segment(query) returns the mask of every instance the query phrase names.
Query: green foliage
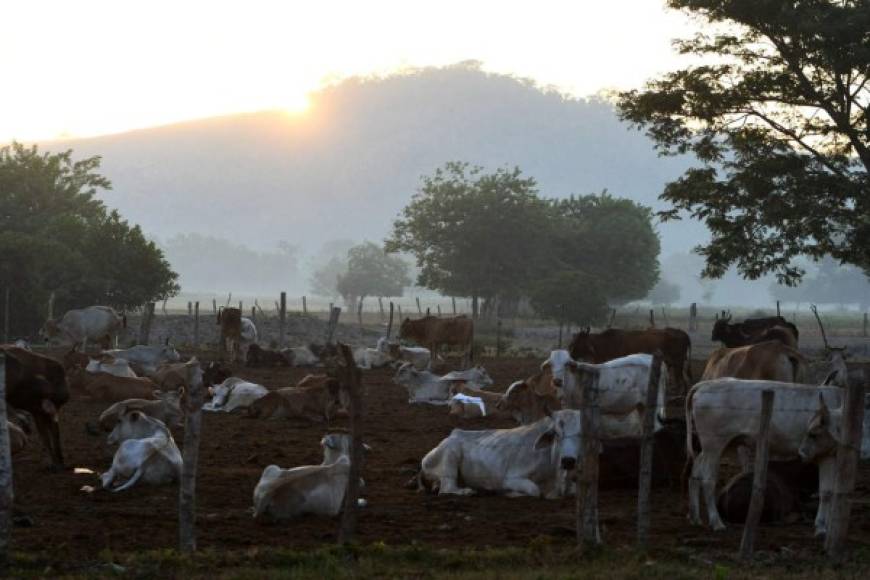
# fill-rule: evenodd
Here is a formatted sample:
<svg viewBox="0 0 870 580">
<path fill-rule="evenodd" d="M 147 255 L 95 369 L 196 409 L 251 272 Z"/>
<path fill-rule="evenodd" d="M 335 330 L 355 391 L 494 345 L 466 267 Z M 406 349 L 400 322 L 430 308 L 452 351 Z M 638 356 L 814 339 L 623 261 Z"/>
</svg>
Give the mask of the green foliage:
<svg viewBox="0 0 870 580">
<path fill-rule="evenodd" d="M 60 154 L 40 153 L 36 148 L 15 143 L 0 149 L 0 279 L 11 286 L 14 308 L 11 324 L 14 333 L 30 333 L 44 321 L 49 293 L 55 291 L 55 311 L 60 313 L 69 308 L 100 304 L 126 309 L 174 295 L 178 290 L 176 276 L 155 244 L 146 240 L 138 226 L 131 226 L 115 211 L 110 212 L 94 196 L 98 188 L 111 188 L 108 180 L 96 172 L 100 162 L 98 157 L 73 162 L 70 150 Z"/>
<path fill-rule="evenodd" d="M 659 282 L 650 291 L 647 297 L 652 304 L 659 305 L 669 305 L 680 299 L 680 289 L 679 285 L 664 279 L 660 279 Z"/>
<path fill-rule="evenodd" d="M 399 257 L 386 254 L 383 248 L 371 242 L 366 242 L 350 249 L 347 255 L 347 271 L 337 277 L 336 289 L 348 303 L 352 303 L 367 296 L 402 296 L 404 288 L 410 285 L 409 265 Z"/>
<path fill-rule="evenodd" d="M 669 0 L 668 5 L 699 17 L 710 25 L 710 32 L 676 44 L 682 53 L 704 57 L 709 64 L 687 67 L 650 82 L 645 90 L 622 93 L 619 104 L 621 118 L 645 130 L 663 154 L 693 154 L 701 164 L 666 186 L 661 197 L 673 205 L 662 217 L 677 220 L 683 212 L 705 222 L 713 235 L 711 241 L 697 250 L 706 258 L 705 276 L 721 277 L 732 264 L 749 279 L 774 272 L 780 281 L 793 285 L 805 272 L 791 261 L 801 253 L 817 258 L 829 254 L 839 261 L 865 266 L 870 264 L 870 128 L 867 105 L 870 100 L 870 50 L 865 37 L 870 25 L 870 6 L 866 0 L 799 2 L 784 0 Z"/>
<path fill-rule="evenodd" d="M 530 296 L 539 312 L 552 315 L 555 304 L 573 304 L 567 320 L 589 322 L 597 320 L 603 305 L 643 298 L 658 279 L 659 239 L 652 226 L 650 210 L 629 200 L 615 198 L 607 194 L 572 197 L 558 201 L 539 198 L 534 179 L 523 177 L 519 169 L 500 169 L 490 174 L 465 163 L 452 162 L 437 170 L 433 176 L 424 177 L 420 191 L 404 209 L 386 245 L 387 251 L 405 251 L 415 255 L 420 272 L 417 284 L 451 295 L 479 297 L 507 302 Z M 556 288 L 559 280 L 569 283 L 568 289 Z M 592 294 L 583 293 L 594 286 Z"/>
<path fill-rule="evenodd" d="M 531 303 L 536 312 L 545 317 L 579 325 L 593 325 L 605 321 L 608 310 L 608 303 L 600 288 L 600 283 L 595 279 L 577 270 L 565 270 L 556 272 L 533 285 L 530 293 Z"/>
</svg>

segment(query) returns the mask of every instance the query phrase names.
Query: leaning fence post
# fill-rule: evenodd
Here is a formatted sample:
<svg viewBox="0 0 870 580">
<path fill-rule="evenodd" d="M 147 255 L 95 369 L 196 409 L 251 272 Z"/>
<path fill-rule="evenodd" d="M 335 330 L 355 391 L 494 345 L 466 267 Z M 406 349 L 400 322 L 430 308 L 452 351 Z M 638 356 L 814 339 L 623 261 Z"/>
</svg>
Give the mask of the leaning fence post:
<svg viewBox="0 0 870 580">
<path fill-rule="evenodd" d="M 347 544 L 354 540 L 357 524 L 357 508 L 359 493 L 359 484 L 364 460 L 363 443 L 363 408 L 361 394 L 361 372 L 354 362 L 352 350 L 347 344 L 340 343 L 339 348 L 343 358 L 344 364 L 339 367 L 338 374 L 342 388 L 347 390 L 349 402 L 348 413 L 349 417 L 351 445 L 350 464 L 347 487 L 344 499 L 343 511 L 338 538 L 338 544 Z"/>
<path fill-rule="evenodd" d="M 391 331 L 393 323 L 394 317 L 394 304 L 391 300 L 389 306 L 389 315 L 388 324 L 386 332 L 386 337 L 389 341 L 391 335 Z"/>
<path fill-rule="evenodd" d="M 383 322 L 385 315 L 385 310 L 382 297 L 378 295 L 378 303 L 379 307 L 380 321 Z"/>
<path fill-rule="evenodd" d="M 187 305 L 188 315 L 189 317 L 192 316 L 192 302 L 190 301 L 188 301 Z"/>
<path fill-rule="evenodd" d="M 598 381 L 597 377 L 583 390 L 581 406 L 581 421 L 584 428 L 581 433 L 581 447 L 583 451 L 583 466 L 581 472 L 578 476 L 578 486 L 576 498 L 577 538 L 578 545 L 594 546 L 601 543 L 598 525 L 598 495 L 599 449 L 598 431 L 599 419 L 598 394 Z"/>
<path fill-rule="evenodd" d="M 825 550 L 834 561 L 841 562 L 845 555 L 845 546 L 848 533 L 852 502 L 851 496 L 854 490 L 861 444 L 864 415 L 864 385 L 856 380 L 846 386 L 846 394 L 842 417 L 841 438 L 837 449 L 834 486 L 827 526 L 827 533 L 825 539 Z"/>
<path fill-rule="evenodd" d="M 760 426 L 756 442 L 756 451 L 751 499 L 746 518 L 740 549 L 740 558 L 744 560 L 751 560 L 758 526 L 761 519 L 766 491 L 769 454 L 769 434 L 774 401 L 776 392 L 770 388 L 762 391 Z"/>
<path fill-rule="evenodd" d="M 650 520 L 650 500 L 654 444 L 655 417 L 658 410 L 658 402 L 659 386 L 661 375 L 662 355 L 661 351 L 656 351 L 653 356 L 649 374 L 646 395 L 646 405 L 643 420 L 642 440 L 640 449 L 637 536 L 638 547 L 642 550 L 646 550 L 648 544 Z"/>
<path fill-rule="evenodd" d="M 279 348 L 285 348 L 286 316 L 286 292 L 281 291 L 280 295 L 279 316 Z"/>
<path fill-rule="evenodd" d="M 179 492 L 179 549 L 183 552 L 193 552 L 196 548 L 195 522 L 196 518 L 196 479 L 199 449 L 202 412 L 204 397 L 202 379 L 202 373 L 198 362 L 192 369 L 188 366 L 188 373 L 193 372 L 193 379 L 188 381 L 187 404 L 183 445 L 183 460 Z"/>
<path fill-rule="evenodd" d="M 194 302 L 194 330 L 193 345 L 196 350 L 199 346 L 199 301 Z"/>
<path fill-rule="evenodd" d="M 155 302 L 147 302 L 144 307 L 140 324 L 140 328 L 138 340 L 139 344 L 145 345 L 149 344 L 151 325 L 155 309 Z"/>
<path fill-rule="evenodd" d="M 13 465 L 12 465 L 7 422 L 5 353 L 0 349 L 0 564 L 5 565 L 8 560 L 8 556 L 11 528 L 11 517 L 14 499 L 13 478 Z"/>
<path fill-rule="evenodd" d="M 419 296 L 417 296 L 416 299 L 416 301 L 418 312 L 419 315 L 422 316 L 422 311 L 421 304 Z"/>
</svg>

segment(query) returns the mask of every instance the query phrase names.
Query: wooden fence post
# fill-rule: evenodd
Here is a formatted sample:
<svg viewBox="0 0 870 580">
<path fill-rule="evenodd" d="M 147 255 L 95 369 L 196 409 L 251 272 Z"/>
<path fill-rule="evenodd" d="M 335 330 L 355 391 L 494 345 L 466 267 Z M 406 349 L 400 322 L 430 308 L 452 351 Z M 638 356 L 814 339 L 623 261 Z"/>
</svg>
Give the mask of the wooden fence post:
<svg viewBox="0 0 870 580">
<path fill-rule="evenodd" d="M 54 309 L 55 295 L 55 291 L 51 291 L 49 298 L 48 304 L 47 319 L 54 319 Z"/>
<path fill-rule="evenodd" d="M 637 535 L 637 545 L 642 550 L 646 550 L 648 546 L 650 519 L 650 497 L 653 461 L 655 416 L 658 411 L 657 407 L 662 360 L 662 351 L 656 351 L 653 356 L 648 381 L 645 412 L 643 417 L 642 440 L 640 448 Z"/>
<path fill-rule="evenodd" d="M 138 344 L 146 345 L 149 343 L 152 320 L 154 315 L 155 307 L 155 302 L 150 302 L 145 304 L 142 314 L 142 318 L 140 324 L 140 328 L 138 340 Z"/>
<path fill-rule="evenodd" d="M 238 304 L 239 311 L 243 314 L 244 313 L 243 302 L 241 299 Z"/>
<path fill-rule="evenodd" d="M 661 307 L 662 311 L 663 319 L 666 327 L 669 326 L 669 322 L 666 311 L 665 306 L 663 306 Z"/>
<path fill-rule="evenodd" d="M 655 316 L 654 309 L 650 309 L 649 314 L 649 324 L 651 328 L 655 328 Z"/>
<path fill-rule="evenodd" d="M 283 348 L 287 345 L 285 344 L 286 334 L 286 292 L 282 291 L 280 294 L 279 315 L 279 347 Z"/>
<path fill-rule="evenodd" d="M 835 562 L 843 562 L 852 504 L 851 496 L 854 490 L 861 447 L 864 412 L 864 384 L 855 381 L 847 385 L 845 402 L 841 422 L 841 439 L 837 449 L 834 486 L 827 526 L 827 533 L 825 539 L 825 550 Z"/>
<path fill-rule="evenodd" d="M 363 320 L 362 316 L 363 308 L 363 298 L 360 298 L 357 309 L 358 320 L 358 324 L 360 329 L 361 332 L 363 328 Z"/>
<path fill-rule="evenodd" d="M 598 382 L 597 377 L 583 390 L 581 408 L 582 424 L 584 428 L 581 434 L 581 447 L 583 451 L 583 469 L 578 475 L 576 523 L 578 545 L 593 546 L 601 543 L 598 525 L 598 492 L 599 452 L 598 429 L 600 413 L 598 399 Z"/>
<path fill-rule="evenodd" d="M 756 536 L 764 505 L 764 499 L 767 483 L 767 475 L 769 455 L 769 434 L 775 394 L 772 389 L 766 389 L 762 391 L 760 427 L 756 442 L 756 451 L 751 499 L 746 518 L 739 555 L 742 560 L 747 560 L 751 559 Z"/>
<path fill-rule="evenodd" d="M 403 316 L 401 306 L 400 304 L 397 304 L 397 309 L 400 322 L 401 321 L 403 320 Z"/>
<path fill-rule="evenodd" d="M 422 312 L 421 303 L 419 297 L 416 297 L 416 301 L 418 312 L 419 315 L 422 316 Z"/>
<path fill-rule="evenodd" d="M 213 313 L 216 314 L 217 314 L 217 309 L 216 300 L 214 297 L 212 300 L 213 309 Z"/>
<path fill-rule="evenodd" d="M 378 299 L 380 321 L 383 322 L 385 317 L 385 310 L 382 297 L 379 296 Z"/>
<path fill-rule="evenodd" d="M 252 322 L 256 323 L 256 306 L 251 306 L 251 318 Z"/>
<path fill-rule="evenodd" d="M 452 305 L 453 315 L 456 316 L 457 314 L 456 298 L 455 297 L 451 297 L 452 301 Z"/>
<path fill-rule="evenodd" d="M 496 349 L 496 358 L 500 358 L 501 354 L 501 341 L 502 321 L 499 317 L 497 320 Z"/>
<path fill-rule="evenodd" d="M 6 368 L 5 353 L 0 350 L 0 565 L 5 566 L 8 560 L 8 556 L 11 528 L 11 518 L 14 499 L 13 476 L 13 465 L 11 459 L 7 421 L 6 398 Z"/>
<path fill-rule="evenodd" d="M 330 320 L 332 316 L 332 313 L 334 309 L 334 304 L 335 303 L 331 302 L 329 304 L 329 309 L 327 313 L 327 320 Z"/>
<path fill-rule="evenodd" d="M 191 317 L 192 315 L 192 302 L 190 301 L 189 300 L 187 304 L 188 316 Z"/>
<path fill-rule="evenodd" d="M 350 464 L 347 488 L 344 499 L 343 512 L 338 537 L 338 544 L 348 544 L 354 540 L 357 524 L 357 508 L 359 493 L 359 484 L 362 471 L 364 458 L 363 441 L 363 407 L 361 393 L 361 372 L 355 364 L 351 348 L 346 344 L 341 343 L 339 347 L 345 363 L 339 367 L 338 374 L 341 387 L 347 390 L 349 405 L 348 409 L 350 428 L 351 445 Z"/>
<path fill-rule="evenodd" d="M 390 300 L 389 307 L 389 315 L 388 324 L 386 332 L 386 337 L 388 340 L 390 339 L 393 322 L 394 316 L 394 303 Z"/>
<path fill-rule="evenodd" d="M 188 386 L 187 401 L 183 446 L 183 461 L 179 492 L 179 548 L 181 552 L 193 552 L 196 548 L 195 522 L 196 518 L 196 481 L 202 413 L 202 407 L 204 398 L 201 369 L 197 363 L 193 370 L 194 375 Z M 188 366 L 188 377 L 191 371 Z"/>
<path fill-rule="evenodd" d="M 302 296 L 302 301 L 303 315 L 306 316 L 308 315 L 307 303 L 307 299 L 305 295 Z"/>
<path fill-rule="evenodd" d="M 194 302 L 194 332 L 193 345 L 195 349 L 199 349 L 199 301 Z"/>
<path fill-rule="evenodd" d="M 341 311 L 341 307 L 333 307 L 330 313 L 330 316 L 327 328 L 326 344 L 331 344 L 336 330 Z"/>
<path fill-rule="evenodd" d="M 558 348 L 561 349 L 563 342 L 563 321 L 564 317 L 563 313 L 564 311 L 564 307 L 561 303 L 557 307 L 559 311 L 558 330 Z"/>
<path fill-rule="evenodd" d="M 780 304 L 780 300 L 776 300 L 776 310 L 778 318 L 780 315 L 781 317 Z"/>
<path fill-rule="evenodd" d="M 4 309 L 4 342 L 8 344 L 10 341 L 10 311 L 11 293 L 11 289 L 8 285 L 5 290 Z"/>
<path fill-rule="evenodd" d="M 442 317 L 442 313 L 440 304 L 437 304 L 436 306 L 438 319 Z"/>
</svg>

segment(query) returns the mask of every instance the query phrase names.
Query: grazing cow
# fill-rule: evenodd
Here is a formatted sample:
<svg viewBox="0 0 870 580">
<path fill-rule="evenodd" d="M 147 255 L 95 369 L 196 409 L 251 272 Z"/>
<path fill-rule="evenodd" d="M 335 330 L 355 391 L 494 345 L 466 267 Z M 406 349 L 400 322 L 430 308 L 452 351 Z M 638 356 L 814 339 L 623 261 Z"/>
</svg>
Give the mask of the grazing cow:
<svg viewBox="0 0 870 580">
<path fill-rule="evenodd" d="M 40 331 L 40 336 L 47 341 L 51 340 L 62 344 L 75 345 L 81 345 L 82 352 L 86 350 L 88 341 L 99 342 L 104 349 L 108 349 L 117 339 L 118 333 L 126 327 L 126 316 L 120 315 L 112 308 L 105 306 L 91 306 L 83 309 L 76 309 L 66 312 L 60 320 L 48 319 Z"/>
<path fill-rule="evenodd" d="M 454 346 L 461 350 L 467 359 L 467 364 L 471 364 L 473 357 L 473 346 L 474 324 L 470 318 L 463 316 L 448 318 L 440 318 L 432 316 L 427 316 L 417 320 L 405 319 L 402 323 L 400 329 L 400 339 L 409 340 L 429 349 L 431 354 L 430 363 L 438 354 L 442 346 Z"/>
<path fill-rule="evenodd" d="M 267 419 L 272 418 L 302 418 L 313 421 L 331 421 L 340 410 L 346 407 L 347 396 L 343 391 L 338 380 L 324 375 L 309 375 L 295 387 L 279 389 L 269 393 L 252 402 L 248 409 L 249 416 Z"/>
<path fill-rule="evenodd" d="M 6 400 L 10 406 L 26 411 L 32 415 L 43 443 L 50 456 L 54 468 L 62 468 L 64 464 L 57 416 L 60 408 L 69 400 L 70 394 L 65 371 L 62 365 L 54 359 L 15 347 L 0 347 L 6 355 Z"/>
<path fill-rule="evenodd" d="M 544 366 L 550 366 L 563 408 L 579 409 L 582 403 L 583 391 L 595 383 L 598 389 L 598 402 L 602 418 L 602 438 L 639 437 L 646 406 L 646 396 L 653 356 L 646 354 L 636 354 L 616 359 L 600 364 L 593 364 L 574 361 L 563 351 L 553 351 Z M 662 368 L 659 381 L 655 428 L 659 430 L 666 403 L 667 373 Z M 612 422 L 613 431 L 608 433 L 607 424 Z M 624 428 L 630 429 L 625 433 Z"/>
<path fill-rule="evenodd" d="M 255 401 L 269 392 L 264 386 L 246 381 L 237 377 L 230 377 L 220 384 L 208 388 L 212 396 L 211 401 L 203 405 L 203 410 L 218 412 L 231 412 L 249 407 Z"/>
<path fill-rule="evenodd" d="M 289 366 L 288 360 L 282 352 L 264 348 L 255 343 L 248 347 L 245 363 L 248 367 L 270 367 Z"/>
<path fill-rule="evenodd" d="M 533 423 L 545 417 L 562 408 L 558 395 L 551 385 L 549 378 L 546 382 L 546 388 L 540 388 L 538 384 L 544 373 L 540 373 L 524 381 L 517 381 L 510 385 L 499 402 L 497 403 L 496 408 L 508 414 L 520 425 L 525 425 Z"/>
<path fill-rule="evenodd" d="M 167 340 L 167 344 L 160 346 L 137 345 L 127 349 L 118 349 L 106 351 L 102 354 L 110 356 L 116 359 L 125 359 L 137 374 L 143 376 L 153 376 L 161 365 L 167 363 L 178 362 L 181 358 L 178 352 Z"/>
<path fill-rule="evenodd" d="M 97 358 L 91 359 L 88 363 L 85 368 L 89 373 L 103 373 L 121 377 L 136 378 L 137 376 L 126 359 L 117 359 L 108 355 L 102 355 Z"/>
<path fill-rule="evenodd" d="M 708 359 L 701 381 L 725 377 L 798 383 L 803 381 L 804 374 L 803 365 L 805 359 L 798 351 L 777 341 L 769 341 L 735 348 L 723 347 L 712 353 Z"/>
<path fill-rule="evenodd" d="M 716 319 L 714 324 L 711 337 L 711 341 L 721 341 L 726 347 L 733 348 L 773 340 L 777 340 L 790 347 L 797 348 L 799 333 L 797 327 L 780 316 L 751 319 L 747 319 L 740 323 L 730 323 L 731 315 Z"/>
<path fill-rule="evenodd" d="M 158 387 L 151 379 L 143 377 L 139 378 L 121 377 L 103 373 L 92 373 L 80 368 L 70 369 L 68 374 L 69 384 L 73 392 L 81 393 L 92 399 L 107 402 L 116 402 L 134 398 L 153 399 L 153 393 Z"/>
<path fill-rule="evenodd" d="M 494 383 L 483 367 L 479 366 L 463 371 L 454 371 L 440 377 L 428 371 L 419 371 L 410 363 L 404 363 L 397 371 L 393 378 L 393 383 L 406 387 L 409 392 L 409 403 L 447 404 L 450 394 L 451 383 L 463 383 L 472 388 L 483 388 Z"/>
<path fill-rule="evenodd" d="M 283 349 L 280 352 L 284 357 L 288 365 L 294 367 L 312 367 L 320 364 L 320 359 L 310 347 L 304 346 L 298 347 L 291 347 Z"/>
<path fill-rule="evenodd" d="M 138 411 L 131 411 L 122 416 L 109 436 L 108 441 L 110 445 L 119 444 L 110 469 L 101 475 L 102 488 L 115 492 L 126 490 L 140 481 L 149 485 L 162 485 L 171 483 L 179 479 L 183 462 L 181 454 L 175 443 L 169 430 L 162 422 Z"/>
<path fill-rule="evenodd" d="M 350 459 L 350 438 L 348 434 L 330 433 L 323 437 L 321 444 L 324 454 L 323 464 L 284 469 L 272 464 L 266 468 L 253 492 L 254 518 L 269 517 L 276 520 L 287 520 L 307 514 L 323 516 L 335 516 L 341 511 L 349 479 Z"/>
<path fill-rule="evenodd" d="M 751 442 L 759 431 L 761 392 L 767 388 L 776 392 L 771 420 L 769 445 L 771 460 L 787 460 L 799 457 L 819 464 L 819 491 L 820 501 L 815 524 L 816 534 L 825 534 L 834 474 L 834 461 L 832 456 L 806 450 L 802 445 L 808 433 L 814 437 L 821 436 L 814 430 L 825 433 L 839 429 L 844 391 L 836 387 L 797 385 L 790 383 L 723 378 L 698 383 L 690 391 L 686 399 L 687 435 L 687 455 L 692 464 L 689 492 L 691 522 L 701 524 L 700 497 L 703 489 L 710 527 L 717 530 L 726 528 L 716 508 L 716 486 L 721 455 L 730 445 Z M 870 457 L 870 438 L 865 436 L 862 445 L 862 458 Z M 693 434 L 697 435 L 701 450 L 697 455 L 692 442 Z M 828 407 L 837 409 L 829 413 Z"/>
<path fill-rule="evenodd" d="M 169 427 L 180 427 L 184 414 L 181 407 L 181 402 L 184 392 L 182 387 L 182 391 L 154 391 L 155 400 L 139 399 L 127 399 L 112 405 L 99 416 L 99 426 L 106 432 L 112 431 L 122 416 L 128 412 L 137 411 L 160 421 Z"/>
<path fill-rule="evenodd" d="M 471 431 L 455 429 L 422 459 L 418 482 L 421 488 L 444 494 L 471 495 L 480 490 L 505 493 L 510 496 L 528 496 L 552 499 L 567 495 L 568 472 L 572 472 L 582 460 L 580 444 L 581 423 L 579 411 L 561 410 L 535 423 L 510 429 Z"/>
<path fill-rule="evenodd" d="M 638 330 L 609 329 L 593 335 L 588 328 L 575 334 L 569 346 L 570 355 L 572 359 L 598 364 L 633 354 L 644 353 L 653 354 L 658 350 L 662 352 L 663 360 L 674 383 L 684 393 L 692 381 L 691 368 L 691 342 L 689 336 L 682 330 L 673 328 Z"/>
</svg>

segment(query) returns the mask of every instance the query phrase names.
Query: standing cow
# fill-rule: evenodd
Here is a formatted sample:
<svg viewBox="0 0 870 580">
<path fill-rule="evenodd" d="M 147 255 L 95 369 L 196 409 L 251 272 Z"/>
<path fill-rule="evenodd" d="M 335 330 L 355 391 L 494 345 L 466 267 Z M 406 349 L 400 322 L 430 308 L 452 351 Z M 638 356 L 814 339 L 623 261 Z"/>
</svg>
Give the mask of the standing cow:
<svg viewBox="0 0 870 580">
<path fill-rule="evenodd" d="M 217 316 L 217 322 L 221 328 L 221 335 L 220 346 L 221 352 L 229 350 L 230 362 L 234 362 L 238 352 L 241 352 L 243 363 L 247 358 L 247 352 L 250 345 L 258 342 L 258 335 L 256 327 L 250 319 L 241 316 L 241 309 L 228 307 L 219 309 Z"/>
<path fill-rule="evenodd" d="M 105 306 L 90 306 L 83 309 L 76 309 L 68 311 L 60 320 L 52 319 L 47 320 L 40 331 L 40 336 L 46 340 L 53 340 L 62 344 L 71 345 L 81 344 L 81 351 L 85 351 L 89 340 L 99 342 L 103 349 L 107 349 L 117 342 L 118 333 L 126 327 L 126 316 L 120 315 L 112 308 Z"/>
<path fill-rule="evenodd" d="M 772 340 L 776 340 L 792 348 L 797 348 L 799 336 L 797 327 L 780 316 L 747 319 L 739 323 L 731 323 L 731 314 L 717 318 L 712 330 L 711 341 L 721 341 L 726 347 L 732 348 L 754 344 Z"/>
<path fill-rule="evenodd" d="M 400 339 L 409 340 L 429 349 L 431 354 L 430 367 L 433 359 L 437 356 L 442 346 L 453 346 L 461 349 L 466 360 L 465 366 L 470 366 L 473 359 L 474 322 L 466 316 L 460 316 L 449 318 L 440 318 L 432 316 L 427 316 L 417 320 L 405 319 L 402 323 L 400 329 Z"/>
</svg>

